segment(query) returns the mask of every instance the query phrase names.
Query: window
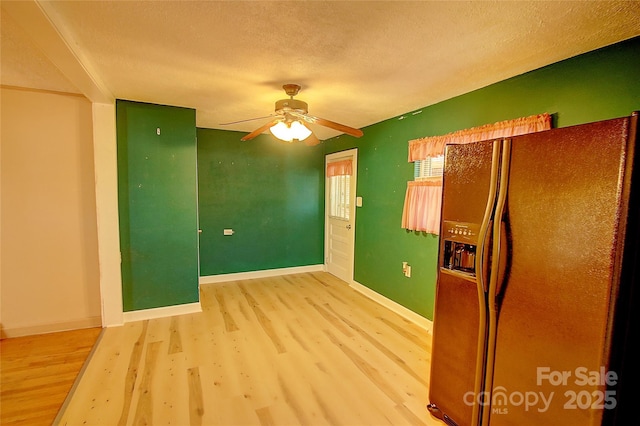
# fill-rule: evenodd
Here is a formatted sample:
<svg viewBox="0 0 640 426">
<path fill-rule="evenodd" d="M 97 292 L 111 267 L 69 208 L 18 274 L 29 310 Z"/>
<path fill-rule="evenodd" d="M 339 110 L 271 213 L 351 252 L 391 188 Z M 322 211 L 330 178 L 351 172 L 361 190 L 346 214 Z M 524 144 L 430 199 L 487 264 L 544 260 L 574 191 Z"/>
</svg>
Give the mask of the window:
<svg viewBox="0 0 640 426">
<path fill-rule="evenodd" d="M 433 157 L 428 157 L 424 160 L 418 160 L 414 162 L 414 179 L 419 181 L 420 180 L 437 177 L 443 177 L 444 155 L 441 155 Z"/>
<path fill-rule="evenodd" d="M 407 189 L 405 197 L 401 227 L 410 230 L 426 232 L 434 234 L 439 234 L 440 222 L 440 213 L 442 193 L 442 182 L 444 163 L 444 155 L 439 155 L 435 156 L 428 156 L 423 160 L 414 160 L 414 181 L 407 182 Z"/>
<path fill-rule="evenodd" d="M 350 216 L 350 175 L 340 175 L 327 178 L 330 186 L 329 199 L 329 215 L 334 218 L 349 220 Z"/>
</svg>

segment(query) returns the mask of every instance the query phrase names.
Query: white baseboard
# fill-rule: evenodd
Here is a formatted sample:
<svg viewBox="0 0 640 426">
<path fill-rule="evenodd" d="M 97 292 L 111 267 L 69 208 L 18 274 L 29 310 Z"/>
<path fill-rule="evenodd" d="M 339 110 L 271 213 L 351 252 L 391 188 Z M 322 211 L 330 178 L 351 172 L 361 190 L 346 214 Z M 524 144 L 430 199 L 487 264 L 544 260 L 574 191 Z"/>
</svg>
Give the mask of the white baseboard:
<svg viewBox="0 0 640 426">
<path fill-rule="evenodd" d="M 202 312 L 201 306 L 199 302 L 185 304 L 163 307 L 155 308 L 124 312 L 123 319 L 125 323 L 173 316 L 180 315 Z"/>
<path fill-rule="evenodd" d="M 396 313 L 424 329 L 431 334 L 433 325 L 432 321 L 414 312 L 392 300 L 353 280 L 350 285 L 350 286 L 356 290 L 374 301 Z"/>
<path fill-rule="evenodd" d="M 212 284 L 240 280 L 262 278 L 300 273 L 317 272 L 324 271 L 324 265 L 320 264 L 321 265 L 313 265 L 294 267 L 282 268 L 247 272 L 223 274 L 216 275 L 202 276 L 198 279 L 200 284 Z"/>
<path fill-rule="evenodd" d="M 75 320 L 49 324 L 43 324 L 21 327 L 8 328 L 2 327 L 0 331 L 1 338 L 9 338 L 43 334 L 89 328 L 102 327 L 101 316 L 95 316 L 91 317 Z"/>
</svg>

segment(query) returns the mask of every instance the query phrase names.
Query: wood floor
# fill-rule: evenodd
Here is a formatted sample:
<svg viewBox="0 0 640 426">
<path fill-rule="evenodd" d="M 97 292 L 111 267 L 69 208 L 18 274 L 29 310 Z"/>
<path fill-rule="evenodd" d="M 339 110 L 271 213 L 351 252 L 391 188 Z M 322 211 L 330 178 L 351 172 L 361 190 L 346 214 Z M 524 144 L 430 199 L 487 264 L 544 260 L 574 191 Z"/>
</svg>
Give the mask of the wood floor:
<svg viewBox="0 0 640 426">
<path fill-rule="evenodd" d="M 0 421 L 1 425 L 51 425 L 54 420 L 85 361 L 101 332 L 100 328 L 87 329 L 13 338 L 0 341 L 1 362 Z"/>
<path fill-rule="evenodd" d="M 55 422 L 64 425 L 371 425 L 442 425 L 426 411 L 431 336 L 428 332 L 358 293 L 328 273 L 309 273 L 201 286 L 202 313 L 130 323 L 105 330 L 77 386 Z"/>
</svg>

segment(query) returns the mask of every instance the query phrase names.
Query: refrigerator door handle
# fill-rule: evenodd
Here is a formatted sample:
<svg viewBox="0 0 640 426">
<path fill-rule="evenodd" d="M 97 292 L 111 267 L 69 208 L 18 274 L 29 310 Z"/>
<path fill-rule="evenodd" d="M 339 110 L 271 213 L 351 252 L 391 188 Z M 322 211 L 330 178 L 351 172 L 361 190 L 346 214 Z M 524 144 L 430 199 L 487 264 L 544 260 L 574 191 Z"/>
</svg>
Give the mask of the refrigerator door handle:
<svg viewBox="0 0 640 426">
<path fill-rule="evenodd" d="M 487 250 L 490 237 L 498 187 L 501 148 L 501 141 L 495 140 L 493 144 L 490 181 L 490 185 L 482 223 L 478 232 L 478 236 L 475 265 L 476 275 L 476 279 L 478 287 L 478 293 L 482 300 L 481 307 L 485 305 L 485 296 L 488 290 L 487 280 L 489 275 Z"/>
<path fill-rule="evenodd" d="M 477 244 L 475 265 L 479 312 L 478 331 L 478 339 L 476 359 L 476 369 L 474 381 L 474 395 L 480 395 L 484 388 L 485 372 L 484 368 L 486 352 L 487 324 L 487 294 L 488 288 L 487 281 L 489 276 L 487 251 L 490 239 L 497 193 L 502 145 L 500 139 L 493 142 L 490 183 L 488 196 L 482 223 L 479 230 Z M 475 397 L 475 401 L 472 413 L 472 426 L 477 426 L 480 422 L 481 408 Z"/>
<path fill-rule="evenodd" d="M 500 248 L 498 252 L 499 256 L 496 263 L 496 284 L 494 290 L 494 294 L 492 299 L 494 303 L 494 308 L 498 311 L 500 310 L 499 301 L 500 301 L 507 268 L 509 248 L 508 246 L 509 242 L 507 230 L 507 224 L 503 219 L 500 223 L 500 243 L 499 241 Z"/>
<path fill-rule="evenodd" d="M 490 403 L 493 384 L 493 373 L 495 357 L 495 349 L 497 330 L 497 290 L 500 283 L 501 276 L 500 272 L 501 260 L 502 255 L 506 248 L 501 245 L 504 244 L 506 227 L 503 221 L 503 217 L 506 203 L 508 183 L 511 152 L 511 139 L 506 139 L 502 141 L 502 153 L 499 184 L 494 220 L 492 250 L 491 269 L 489 285 L 487 297 L 488 317 L 486 356 L 486 365 L 484 381 L 484 394 Z M 491 408 L 490 404 L 485 404 L 482 413 L 481 425 L 489 425 L 489 419 L 491 412 Z"/>
</svg>

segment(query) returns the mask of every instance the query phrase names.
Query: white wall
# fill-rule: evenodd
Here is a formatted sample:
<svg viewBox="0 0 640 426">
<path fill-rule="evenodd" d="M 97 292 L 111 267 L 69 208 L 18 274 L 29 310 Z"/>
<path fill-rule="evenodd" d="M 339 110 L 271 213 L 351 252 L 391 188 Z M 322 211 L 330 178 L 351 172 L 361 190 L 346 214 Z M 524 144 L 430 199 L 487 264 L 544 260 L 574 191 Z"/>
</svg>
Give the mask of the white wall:
<svg viewBox="0 0 640 426">
<path fill-rule="evenodd" d="M 0 319 L 3 337 L 9 337 L 87 327 L 101 326 L 101 318 L 92 120 L 92 103 L 81 96 L 9 88 L 3 87 L 1 91 L 1 220 Z"/>
</svg>

